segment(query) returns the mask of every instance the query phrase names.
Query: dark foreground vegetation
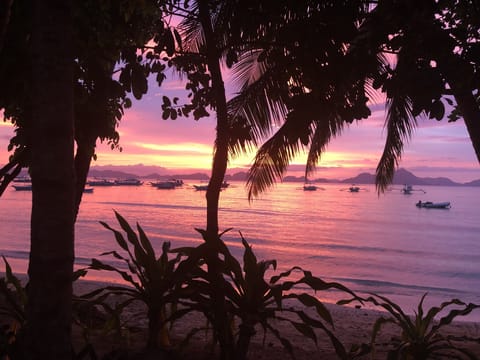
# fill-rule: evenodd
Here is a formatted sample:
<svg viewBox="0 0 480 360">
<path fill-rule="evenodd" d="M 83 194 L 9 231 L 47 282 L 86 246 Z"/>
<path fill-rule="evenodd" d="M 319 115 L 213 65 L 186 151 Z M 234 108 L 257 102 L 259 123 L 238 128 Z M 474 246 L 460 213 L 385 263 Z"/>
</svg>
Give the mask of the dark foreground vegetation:
<svg viewBox="0 0 480 360">
<path fill-rule="evenodd" d="M 8 269 L 3 286 L 18 326 L 3 329 L 7 352 L 33 360 L 71 360 L 72 319 L 85 320 L 85 316 L 77 316 L 78 304 L 95 304 L 119 325 L 118 314 L 132 302 L 143 302 L 149 318 L 147 349 L 166 346 L 170 339 L 167 325 L 193 309 L 208 319 L 213 344 L 218 344 L 219 358 L 227 360 L 245 358 L 256 325 L 273 334 L 290 352 L 291 343 L 271 322 L 272 318 L 290 323 L 302 336 L 318 342 L 317 330 L 329 339 L 340 358 L 353 357 L 367 347 L 345 348 L 334 333 L 330 314 L 311 293 L 293 291 L 297 286 L 317 292 L 332 288 L 356 296 L 339 284 L 325 282 L 300 267 L 265 280 L 266 270 L 275 263 L 258 261 L 245 239 L 243 267 L 223 243 L 218 211 L 221 189 L 229 159 L 251 148 L 259 148 L 246 182 L 252 198 L 281 178 L 295 155 L 307 150 L 306 176 L 312 172 L 329 142 L 355 121 L 368 121 L 375 98 L 385 98 L 387 140 L 377 168 L 376 181 L 379 194 L 387 187 L 401 158 L 404 142 L 410 140 L 420 116 L 434 121 L 463 119 L 476 155 L 480 161 L 480 115 L 479 98 L 480 8 L 477 0 L 377 0 L 302 1 L 198 0 L 5 0 L 0 3 L 0 107 L 6 120 L 14 124 L 15 132 L 7 149 L 12 152 L 8 162 L 0 171 L 0 194 L 23 168 L 28 168 L 32 181 L 32 207 L 28 286 L 22 289 Z M 74 227 L 91 161 L 95 159 L 96 141 L 106 141 L 112 148 L 121 150 L 117 128 L 125 110 L 133 105 L 132 97 L 140 101 L 152 86 L 162 86 L 165 79 L 180 74 L 185 81 L 186 101 L 166 92 L 159 107 L 159 121 L 192 116 L 196 121 L 215 113 L 216 123 L 212 170 L 206 197 L 206 226 L 200 233 L 205 243 L 193 249 L 174 249 L 165 244 L 158 260 L 141 229 L 137 236 L 118 218 L 127 240 L 114 231 L 119 246 L 126 254 L 111 252 L 112 257 L 127 264 L 127 270 L 116 269 L 98 259 L 88 270 L 116 271 L 134 288 L 106 288 L 82 298 L 74 297 L 72 285 L 78 274 L 74 272 Z M 428 331 L 432 310 L 423 319 L 421 305 L 413 326 L 389 300 L 373 296 L 365 301 L 377 303 L 388 311 L 403 330 L 403 339 L 396 347 L 398 356 L 426 356 L 446 346 L 462 354 L 446 339 L 437 339 L 437 324 Z M 463 310 L 451 312 L 439 326 L 476 307 L 456 300 L 452 302 Z M 296 301 L 300 306 L 286 312 L 285 300 Z M 234 79 L 236 87 L 232 92 L 226 86 L 227 79 Z M 114 295 L 125 297 L 124 302 L 108 302 Z"/>
<path fill-rule="evenodd" d="M 276 269 L 276 260 L 259 261 L 247 241 L 239 234 L 244 247 L 243 264 L 231 255 L 227 247 L 223 246 L 221 267 L 227 312 L 226 321 L 236 352 L 235 359 L 244 360 L 252 353 L 263 353 L 260 344 L 252 339 L 259 336 L 263 338 L 263 352 L 277 342 L 293 358 L 303 348 L 294 342 L 293 332 L 316 346 L 319 358 L 352 359 L 387 354 L 388 359 L 411 359 L 446 358 L 477 359 L 475 344 L 480 344 L 480 338 L 469 337 L 465 334 L 445 335 L 441 330 L 457 317 L 467 315 L 480 306 L 455 299 L 425 311 L 423 307 L 424 295 L 420 302 L 415 316 L 406 315 L 400 307 L 385 297 L 375 294 L 362 298 L 339 283 L 325 282 L 308 271 L 298 267 L 267 277 L 267 271 Z M 73 325 L 75 336 L 72 345 L 72 359 L 203 359 L 220 357 L 215 327 L 211 283 L 205 270 L 206 242 L 196 247 L 171 248 L 169 243 L 163 243 L 161 255 L 156 255 L 154 248 L 140 225 L 134 230 L 120 214 L 116 213 L 120 231 L 102 222 L 104 227 L 113 232 L 118 249 L 102 254 L 100 259 L 92 259 L 90 266 L 75 273 L 75 280 L 91 271 L 107 271 L 115 273 L 125 284 L 106 284 L 74 297 Z M 5 257 L 6 275 L 0 281 L 0 290 L 3 297 L 0 309 L 3 321 L 0 345 L 0 355 L 12 359 L 28 359 L 23 342 L 25 328 L 28 324 L 25 311 L 27 304 L 26 289 L 12 271 Z M 338 303 L 373 304 L 387 311 L 376 319 L 371 329 L 361 329 L 372 336 L 368 342 L 343 342 L 328 306 L 318 300 L 324 291 L 336 291 L 346 298 Z M 383 326 L 391 324 L 398 328 L 397 335 L 380 345 L 377 338 Z M 435 322 L 435 318 L 444 309 L 450 310 Z M 182 334 L 174 332 L 180 322 Z"/>
</svg>

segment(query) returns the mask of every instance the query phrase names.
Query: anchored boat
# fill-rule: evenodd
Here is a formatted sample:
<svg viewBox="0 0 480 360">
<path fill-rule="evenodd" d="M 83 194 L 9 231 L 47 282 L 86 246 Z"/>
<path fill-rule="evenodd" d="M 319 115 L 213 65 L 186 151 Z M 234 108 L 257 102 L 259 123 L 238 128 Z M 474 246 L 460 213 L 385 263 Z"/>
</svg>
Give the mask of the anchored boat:
<svg viewBox="0 0 480 360">
<path fill-rule="evenodd" d="M 416 204 L 417 207 L 422 208 L 436 208 L 447 209 L 451 207 L 451 206 L 450 202 L 437 202 L 425 201 L 427 202 L 418 201 Z"/>
</svg>

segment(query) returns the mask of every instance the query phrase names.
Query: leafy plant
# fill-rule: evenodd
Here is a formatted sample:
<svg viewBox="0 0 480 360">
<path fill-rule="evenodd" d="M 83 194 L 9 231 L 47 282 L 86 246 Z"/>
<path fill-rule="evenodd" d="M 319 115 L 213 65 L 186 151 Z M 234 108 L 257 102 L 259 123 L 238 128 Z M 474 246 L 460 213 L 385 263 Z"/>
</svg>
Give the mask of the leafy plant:
<svg viewBox="0 0 480 360">
<path fill-rule="evenodd" d="M 276 260 L 258 261 L 251 247 L 240 233 L 245 250 L 243 258 L 243 272 L 238 262 L 234 257 L 226 256 L 226 260 L 229 278 L 227 296 L 231 306 L 232 313 L 240 319 L 240 323 L 237 344 L 237 351 L 241 353 L 240 359 L 246 358 L 251 337 L 255 334 L 255 325 L 260 325 L 265 333 L 270 332 L 279 340 L 289 353 L 293 356 L 293 347 L 289 340 L 279 332 L 275 325 L 270 322 L 274 320 L 290 323 L 297 331 L 317 344 L 317 337 L 315 330 L 320 329 L 328 336 L 340 358 L 345 359 L 349 358 L 349 354 L 333 332 L 334 323 L 330 313 L 323 303 L 316 297 L 304 291 L 305 287 L 316 292 L 334 289 L 344 292 L 356 297 L 354 293 L 341 284 L 333 282 L 326 282 L 297 266 L 279 274 L 266 279 L 266 273 L 269 268 L 276 270 Z M 314 316 L 309 315 L 305 312 L 306 307 L 314 310 Z M 295 281 L 291 279 L 294 273 L 300 274 Z M 285 306 L 285 300 L 295 302 Z"/>
<path fill-rule="evenodd" d="M 463 316 L 467 315 L 480 306 L 472 303 L 467 304 L 457 299 L 453 299 L 443 303 L 439 306 L 430 308 L 425 314 L 423 307 L 423 303 L 427 294 L 424 294 L 419 302 L 418 309 L 413 318 L 407 315 L 397 304 L 385 297 L 375 294 L 365 300 L 370 302 L 385 309 L 392 317 L 381 317 L 375 322 L 372 335 L 372 346 L 374 345 L 376 337 L 384 324 L 393 324 L 398 326 L 401 330 L 401 334 L 399 338 L 395 340 L 393 349 L 389 351 L 388 359 L 406 359 L 419 360 L 443 358 L 454 359 L 461 359 L 465 358 L 472 359 L 477 359 L 477 357 L 467 349 L 458 346 L 453 342 L 460 339 L 451 336 L 443 335 L 439 330 L 443 327 L 450 324 L 457 316 Z M 452 309 L 437 322 L 433 320 L 440 312 L 453 306 L 460 307 Z M 473 340 L 466 337 L 462 337 L 461 340 Z"/>
<path fill-rule="evenodd" d="M 347 351 L 335 335 L 333 331 L 333 320 L 326 306 L 314 296 L 300 289 L 306 287 L 313 291 L 320 291 L 334 289 L 345 292 L 356 298 L 355 294 L 341 284 L 326 282 L 299 267 L 295 267 L 267 279 L 267 271 L 271 269 L 276 270 L 276 260 L 258 261 L 250 245 L 240 233 L 244 248 L 243 265 L 233 256 L 223 242 L 219 249 L 221 256 L 221 267 L 228 312 L 227 318 L 221 320 L 225 323 L 231 324 L 230 329 L 235 340 L 235 349 L 236 359 L 246 359 L 251 339 L 256 333 L 256 325 L 260 326 L 265 334 L 270 333 L 277 338 L 290 354 L 294 357 L 293 347 L 289 339 L 278 330 L 274 321 L 279 321 L 291 324 L 299 333 L 317 343 L 317 337 L 315 330 L 319 329 L 326 333 L 334 346 L 337 353 L 341 359 L 350 359 L 355 357 L 354 351 L 363 354 L 367 352 L 364 348 Z M 187 306 L 201 311 L 212 323 L 215 328 L 213 305 L 210 295 L 212 285 L 209 280 L 207 272 L 198 267 L 202 258 L 208 250 L 206 242 L 197 247 L 179 267 L 192 274 L 188 284 L 190 288 L 190 301 Z M 314 315 L 308 315 L 304 308 L 310 308 L 314 310 Z M 287 306 L 284 301 L 290 301 Z"/>
<path fill-rule="evenodd" d="M 107 286 L 85 295 L 85 299 L 97 297 L 97 301 L 105 301 L 112 295 L 123 297 L 120 305 L 121 309 L 134 301 L 141 301 L 147 306 L 148 330 L 147 348 L 166 348 L 170 346 L 170 338 L 167 324 L 168 320 L 167 305 L 175 305 L 173 293 L 174 288 L 178 286 L 176 267 L 182 256 L 180 252 L 173 259 L 169 258 L 170 242 L 163 242 L 161 255 L 157 257 L 150 241 L 141 226 L 137 224 L 138 236 L 121 215 L 115 212 L 116 217 L 122 229 L 126 234 L 126 240 L 121 232 L 112 228 L 102 221 L 103 226 L 113 232 L 117 243 L 126 255 L 122 255 L 116 251 L 104 252 L 100 256 L 109 255 L 124 262 L 126 266 L 125 270 L 113 266 L 93 258 L 89 269 L 115 272 L 132 287 L 122 286 Z"/>
<path fill-rule="evenodd" d="M 6 258 L 2 255 L 5 265 L 5 278 L 0 278 L 0 292 L 6 301 L 0 305 L 0 315 L 4 316 L 14 321 L 15 327 L 24 325 L 26 320 L 26 314 L 27 298 L 26 287 L 23 286 L 19 278 L 14 275 L 11 267 Z"/>
<path fill-rule="evenodd" d="M 0 337 L 0 358 L 19 355 L 21 350 L 20 344 L 22 337 L 22 332 L 26 323 L 26 312 L 27 300 L 26 287 L 23 286 L 19 278 L 13 274 L 10 264 L 4 256 L 2 256 L 5 266 L 5 277 L 0 279 L 0 293 L 4 300 L 0 304 L 0 316 L 4 319 L 8 319 L 7 323 L 1 324 Z"/>
</svg>

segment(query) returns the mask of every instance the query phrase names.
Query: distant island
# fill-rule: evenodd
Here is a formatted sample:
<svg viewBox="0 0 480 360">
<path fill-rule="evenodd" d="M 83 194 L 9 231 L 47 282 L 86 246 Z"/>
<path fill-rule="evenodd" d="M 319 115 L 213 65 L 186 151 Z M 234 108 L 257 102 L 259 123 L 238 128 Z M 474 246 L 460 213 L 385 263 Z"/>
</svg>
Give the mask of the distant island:
<svg viewBox="0 0 480 360">
<path fill-rule="evenodd" d="M 102 166 L 100 167 L 92 167 L 89 173 L 89 177 L 108 178 L 122 179 L 131 178 L 136 178 L 158 180 L 175 178 L 186 180 L 207 180 L 210 178 L 206 173 L 198 172 L 186 174 L 177 174 L 169 173 L 168 169 L 160 167 L 150 166 L 141 167 L 131 166 Z M 416 176 L 411 172 L 400 167 L 395 173 L 392 184 L 394 185 L 405 184 L 415 185 L 460 186 L 480 186 L 480 179 L 464 183 L 458 183 L 444 177 L 435 177 L 437 178 L 427 177 L 421 178 Z M 375 184 L 375 175 L 368 173 L 361 173 L 354 177 L 343 179 L 326 179 L 324 178 L 310 179 L 310 182 L 323 183 L 371 184 Z M 224 177 L 226 181 L 245 181 L 247 178 L 247 172 L 241 171 Z M 302 176 L 298 177 L 294 176 L 286 176 L 282 182 L 304 182 L 305 178 Z"/>
</svg>

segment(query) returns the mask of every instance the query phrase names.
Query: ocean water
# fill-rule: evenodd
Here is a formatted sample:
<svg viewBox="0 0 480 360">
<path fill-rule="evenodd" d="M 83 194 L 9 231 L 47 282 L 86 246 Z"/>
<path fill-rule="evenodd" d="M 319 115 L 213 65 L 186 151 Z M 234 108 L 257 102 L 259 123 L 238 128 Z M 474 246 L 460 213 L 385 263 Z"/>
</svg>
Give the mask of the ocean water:
<svg viewBox="0 0 480 360">
<path fill-rule="evenodd" d="M 233 254 L 239 258 L 244 254 L 239 231 L 251 245 L 258 259 L 276 259 L 278 263 L 277 273 L 297 265 L 328 281 L 336 281 L 362 294 L 373 292 L 386 296 L 401 305 L 406 312 L 413 313 L 422 295 L 428 293 L 425 304 L 429 307 L 454 298 L 480 304 L 480 213 L 477 208 L 480 197 L 480 187 L 422 187 L 427 193 L 415 192 L 410 195 L 401 194 L 399 186 L 378 197 L 373 186 L 364 185 L 358 193 L 350 193 L 345 184 L 320 184 L 321 189 L 313 192 L 304 192 L 300 183 L 282 183 L 252 202 L 248 202 L 244 183 L 234 183 L 221 193 L 219 221 L 221 229 L 234 228 L 223 236 Z M 102 252 L 118 249 L 112 233 L 100 225 L 101 220 L 118 229 L 113 210 L 119 211 L 131 224 L 140 223 L 159 253 L 163 241 L 170 241 L 173 247 L 199 244 L 203 241 L 194 228 L 205 228 L 205 193 L 193 190 L 192 181 L 174 190 L 160 190 L 146 184 L 138 187 L 96 187 L 93 193 L 84 195 L 76 227 L 76 262 L 78 267 L 86 266 L 92 257 L 98 257 Z M 8 258 L 15 272 L 27 272 L 31 192 L 18 192 L 9 187 L 0 199 L 0 253 Z M 439 202 L 451 201 L 451 209 L 419 209 L 414 205 L 418 200 Z M 95 280 L 120 281 L 105 273 L 90 273 L 89 278 Z M 337 301 L 342 294 L 317 292 L 317 296 L 327 301 Z M 480 310 L 464 319 L 480 322 Z"/>
</svg>

